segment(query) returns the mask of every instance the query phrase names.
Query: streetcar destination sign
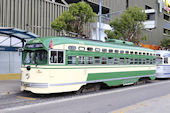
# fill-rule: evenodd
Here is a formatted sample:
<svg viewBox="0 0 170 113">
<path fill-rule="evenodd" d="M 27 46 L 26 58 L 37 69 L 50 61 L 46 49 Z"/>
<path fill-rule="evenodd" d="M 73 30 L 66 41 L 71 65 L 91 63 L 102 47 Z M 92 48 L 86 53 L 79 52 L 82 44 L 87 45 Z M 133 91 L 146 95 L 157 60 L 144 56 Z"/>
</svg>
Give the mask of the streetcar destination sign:
<svg viewBox="0 0 170 113">
<path fill-rule="evenodd" d="M 37 44 L 26 44 L 26 46 L 24 47 L 29 48 L 43 48 L 43 44 L 39 43 L 35 43 Z"/>
</svg>

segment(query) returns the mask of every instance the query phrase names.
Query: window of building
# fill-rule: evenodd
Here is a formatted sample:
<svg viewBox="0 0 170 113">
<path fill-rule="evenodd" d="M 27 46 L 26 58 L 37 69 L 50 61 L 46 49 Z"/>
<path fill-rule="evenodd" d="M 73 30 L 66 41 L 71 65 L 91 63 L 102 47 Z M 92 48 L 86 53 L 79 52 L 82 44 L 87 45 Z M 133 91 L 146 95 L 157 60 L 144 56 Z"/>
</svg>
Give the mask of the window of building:
<svg viewBox="0 0 170 113">
<path fill-rule="evenodd" d="M 122 54 L 125 52 L 122 50 L 119 52 Z"/>
<path fill-rule="evenodd" d="M 139 52 L 139 56 L 140 55 L 143 53 Z"/>
<path fill-rule="evenodd" d="M 76 46 L 68 46 L 68 49 L 71 50 L 76 50 Z"/>
<path fill-rule="evenodd" d="M 108 57 L 108 64 L 113 64 L 113 57 Z"/>
<path fill-rule="evenodd" d="M 50 52 L 50 64 L 63 64 L 64 62 L 64 51 L 61 51 L 53 50 L 51 51 Z"/>
<path fill-rule="evenodd" d="M 102 52 L 107 52 L 107 49 L 102 49 Z"/>
<path fill-rule="evenodd" d="M 146 54 L 149 55 L 149 53 Z"/>
<path fill-rule="evenodd" d="M 120 65 L 123 65 L 124 63 L 124 58 L 120 58 Z"/>
<path fill-rule="evenodd" d="M 169 33 L 170 35 L 170 30 L 163 28 L 163 33 L 168 35 Z"/>
<path fill-rule="evenodd" d="M 142 54 L 145 55 L 145 53 Z"/>
<path fill-rule="evenodd" d="M 68 64 L 76 64 L 76 56 L 68 56 Z"/>
<path fill-rule="evenodd" d="M 147 5 L 145 5 L 145 9 L 151 9 L 153 8 Z"/>
<path fill-rule="evenodd" d="M 170 21 L 170 16 L 169 16 L 165 14 L 164 15 L 164 20 Z"/>
<path fill-rule="evenodd" d="M 139 52 L 135 52 L 136 56 L 138 53 Z"/>
<path fill-rule="evenodd" d="M 83 56 L 79 56 L 79 61 L 78 59 L 79 63 L 80 64 L 85 64 L 85 57 Z"/>
<path fill-rule="evenodd" d="M 111 49 L 109 49 L 109 53 L 113 53 L 113 50 Z"/>
<path fill-rule="evenodd" d="M 97 56 L 95 58 L 94 56 L 95 64 L 100 64 L 100 58 L 101 57 Z"/>
<path fill-rule="evenodd" d="M 85 49 L 85 47 L 79 47 L 79 50 L 84 51 Z"/>
<path fill-rule="evenodd" d="M 87 50 L 88 51 L 93 51 L 93 48 L 92 47 L 88 47 Z"/>
<path fill-rule="evenodd" d="M 107 64 L 107 58 L 106 57 L 102 57 L 102 64 Z"/>
<path fill-rule="evenodd" d="M 95 52 L 100 52 L 100 48 L 95 48 Z"/>
<path fill-rule="evenodd" d="M 93 57 L 92 56 L 88 56 L 87 59 L 87 64 L 93 64 Z"/>
<path fill-rule="evenodd" d="M 129 0 L 126 0 L 126 10 L 129 6 Z"/>
<path fill-rule="evenodd" d="M 133 54 L 133 51 L 130 51 L 130 54 Z"/>
<path fill-rule="evenodd" d="M 114 64 L 119 64 L 119 58 L 114 58 Z"/>
</svg>

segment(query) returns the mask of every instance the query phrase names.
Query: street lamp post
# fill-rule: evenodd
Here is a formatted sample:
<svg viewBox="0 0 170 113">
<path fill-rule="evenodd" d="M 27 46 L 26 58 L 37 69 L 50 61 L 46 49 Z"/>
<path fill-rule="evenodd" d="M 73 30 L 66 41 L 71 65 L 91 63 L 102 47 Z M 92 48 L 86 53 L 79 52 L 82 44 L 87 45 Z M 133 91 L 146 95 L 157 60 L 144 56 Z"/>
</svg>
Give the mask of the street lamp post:
<svg viewBox="0 0 170 113">
<path fill-rule="evenodd" d="M 99 0 L 99 40 L 101 40 L 101 20 L 102 8 L 102 2 L 103 1 Z"/>
</svg>

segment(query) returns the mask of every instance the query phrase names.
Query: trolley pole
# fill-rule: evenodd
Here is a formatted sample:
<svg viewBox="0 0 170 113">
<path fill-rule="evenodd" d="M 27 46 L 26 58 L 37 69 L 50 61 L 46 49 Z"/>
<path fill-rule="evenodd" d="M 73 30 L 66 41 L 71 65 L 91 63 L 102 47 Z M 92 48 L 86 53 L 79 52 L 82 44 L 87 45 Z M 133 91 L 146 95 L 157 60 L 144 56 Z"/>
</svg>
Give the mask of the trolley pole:
<svg viewBox="0 0 170 113">
<path fill-rule="evenodd" d="M 101 20 L 102 8 L 102 2 L 103 1 L 99 0 L 99 40 L 101 40 Z"/>
</svg>

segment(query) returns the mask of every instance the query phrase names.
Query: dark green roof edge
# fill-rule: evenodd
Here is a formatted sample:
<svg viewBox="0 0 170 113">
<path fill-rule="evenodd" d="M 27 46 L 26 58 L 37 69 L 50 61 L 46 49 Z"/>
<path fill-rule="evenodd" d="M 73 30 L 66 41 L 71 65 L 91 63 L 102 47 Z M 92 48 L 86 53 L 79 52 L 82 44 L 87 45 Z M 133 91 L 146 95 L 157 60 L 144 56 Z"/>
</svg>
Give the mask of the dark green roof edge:
<svg viewBox="0 0 170 113">
<path fill-rule="evenodd" d="M 35 43 L 43 43 L 46 49 L 49 49 L 49 45 L 52 39 L 53 41 L 53 46 L 63 44 L 80 44 L 87 45 L 96 46 L 107 47 L 114 48 L 125 49 L 129 49 L 143 51 L 154 52 L 154 50 L 146 48 L 134 46 L 130 46 L 121 44 L 115 44 L 104 42 L 91 40 L 87 40 L 78 38 L 67 37 L 59 36 L 55 37 L 49 36 L 51 37 L 47 37 L 37 38 L 32 40 L 28 42 L 28 44 Z"/>
</svg>

